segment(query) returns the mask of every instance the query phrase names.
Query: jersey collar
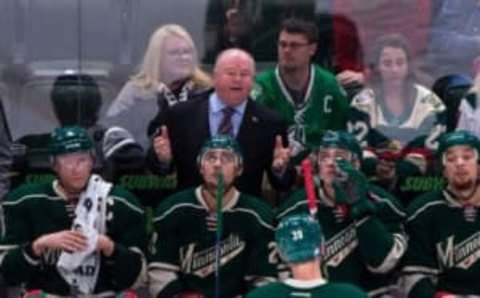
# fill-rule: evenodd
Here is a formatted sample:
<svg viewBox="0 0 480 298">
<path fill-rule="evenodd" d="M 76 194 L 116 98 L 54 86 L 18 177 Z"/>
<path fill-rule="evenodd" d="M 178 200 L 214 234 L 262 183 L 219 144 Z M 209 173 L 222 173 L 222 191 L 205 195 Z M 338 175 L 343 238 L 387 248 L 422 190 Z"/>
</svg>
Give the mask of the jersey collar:
<svg viewBox="0 0 480 298">
<path fill-rule="evenodd" d="M 231 210 L 238 202 L 240 194 L 238 190 L 234 189 L 234 193 L 232 198 L 228 204 L 224 206 L 223 205 L 222 211 Z M 206 210 L 210 209 L 203 196 L 201 186 L 198 186 L 195 190 L 195 195 L 197 199 L 201 206 L 203 206 Z"/>
<path fill-rule="evenodd" d="M 288 90 L 281 77 L 279 69 L 279 68 L 278 64 L 275 69 L 275 76 L 280 87 L 282 93 L 287 100 L 291 103 L 293 107 L 300 109 L 306 106 L 309 101 L 313 86 L 313 83 L 315 79 L 315 70 L 313 65 L 311 65 L 308 85 L 301 105 L 296 106 L 295 102 L 288 91 Z"/>
<path fill-rule="evenodd" d="M 326 279 L 320 278 L 319 279 L 304 281 L 306 280 L 300 280 L 289 278 L 284 281 L 285 284 L 295 288 L 303 289 L 307 289 L 316 287 L 321 286 L 327 283 Z"/>
</svg>

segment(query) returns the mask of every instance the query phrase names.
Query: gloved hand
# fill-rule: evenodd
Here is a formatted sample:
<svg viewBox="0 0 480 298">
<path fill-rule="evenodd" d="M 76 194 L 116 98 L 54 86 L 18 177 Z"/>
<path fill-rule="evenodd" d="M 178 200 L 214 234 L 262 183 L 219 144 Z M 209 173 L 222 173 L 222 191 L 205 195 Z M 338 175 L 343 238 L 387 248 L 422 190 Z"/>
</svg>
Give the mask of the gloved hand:
<svg viewBox="0 0 480 298">
<path fill-rule="evenodd" d="M 367 214 L 371 214 L 375 213 L 376 209 L 375 205 L 367 198 L 368 186 L 368 181 L 363 173 L 353 167 L 351 163 L 345 160 L 336 160 L 337 172 L 337 176 L 333 182 L 333 186 L 335 193 L 335 202 L 340 205 L 345 205 L 349 207 L 349 215 L 352 219 L 356 219 Z"/>
</svg>

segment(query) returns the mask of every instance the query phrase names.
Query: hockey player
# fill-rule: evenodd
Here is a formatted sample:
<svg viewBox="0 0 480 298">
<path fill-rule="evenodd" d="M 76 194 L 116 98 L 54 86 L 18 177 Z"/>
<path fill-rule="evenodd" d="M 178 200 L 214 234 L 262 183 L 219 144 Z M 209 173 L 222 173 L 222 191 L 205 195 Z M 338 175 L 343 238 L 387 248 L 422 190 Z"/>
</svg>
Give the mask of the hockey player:
<svg viewBox="0 0 480 298">
<path fill-rule="evenodd" d="M 252 97 L 266 106 L 276 111 L 286 120 L 289 127 L 289 143 L 292 148 L 292 153 L 298 163 L 309 145 L 317 144 L 323 132 L 328 129 L 336 130 L 345 128 L 347 118 L 348 104 L 344 90 L 339 86 L 334 75 L 311 62 L 317 48 L 318 30 L 313 23 L 298 19 L 288 19 L 283 22 L 278 39 L 278 64 L 276 68 L 264 71 L 256 79 L 256 84 L 252 92 Z"/>
<path fill-rule="evenodd" d="M 480 140 L 471 133 L 466 131 L 458 131 L 446 134 L 440 139 L 438 155 L 443 165 L 443 174 L 448 182 L 445 189 L 428 193 L 418 198 L 409 206 L 406 224 L 406 230 L 409 236 L 409 246 L 405 258 L 405 266 L 403 270 L 403 286 L 409 297 L 480 297 L 480 286 L 478 279 L 480 268 L 480 218 L 478 212 L 480 204 L 479 171 Z"/>
<path fill-rule="evenodd" d="M 245 294 L 249 289 L 273 280 L 276 275 L 276 269 L 273 260 L 274 251 L 273 216 L 271 208 L 259 199 L 239 192 L 234 185 L 234 180 L 242 173 L 242 157 L 237 142 L 231 136 L 217 135 L 207 140 L 203 146 L 197 160 L 200 173 L 203 179 L 202 185 L 178 193 L 168 198 L 158 206 L 154 219 L 156 237 L 149 266 L 150 290 L 153 297 L 173 297 L 177 294 L 192 291 L 207 297 L 224 297 L 234 297 Z M 223 174 L 224 188 L 222 198 L 221 215 L 218 215 L 216 196 L 219 185 L 219 174 Z M 221 268 L 217 272 L 214 267 L 219 256 L 221 260 Z M 216 274 L 220 275 L 220 288 L 215 287 Z M 216 238 L 217 229 L 223 230 L 220 239 Z M 216 254 L 216 245 L 220 245 L 220 256 Z"/>
<path fill-rule="evenodd" d="M 77 295 L 75 297 L 109 297 L 123 290 L 140 284 L 146 278 L 146 263 L 143 251 L 146 245 L 146 238 L 144 213 L 136 199 L 129 193 L 106 182 L 99 176 L 92 173 L 94 158 L 93 143 L 85 129 L 78 127 L 63 127 L 55 129 L 51 136 L 50 148 L 52 167 L 57 177 L 54 182 L 24 185 L 9 193 L 4 203 L 6 233 L 0 240 L 0 271 L 7 283 L 11 285 L 25 284 L 26 291 L 41 292 L 50 297 Z"/>
<path fill-rule="evenodd" d="M 322 262 L 324 273 L 330 281 L 353 283 L 368 292 L 370 296 L 378 296 L 388 293 L 391 289 L 392 281 L 389 274 L 393 272 L 406 248 L 406 240 L 402 232 L 402 222 L 404 214 L 398 202 L 390 195 L 381 189 L 369 184 L 365 177 L 358 169 L 361 162 L 361 149 L 354 137 L 347 133 L 327 131 L 321 141 L 318 150 L 314 153 L 318 170 L 315 174 L 318 181 L 317 195 L 318 199 L 314 203 L 318 210 L 318 219 L 323 228 L 326 240 L 325 245 L 325 254 Z M 309 212 L 308 202 L 305 190 L 300 190 L 292 195 L 279 209 L 278 218 L 280 219 L 290 214 Z"/>
<path fill-rule="evenodd" d="M 302 214 L 289 216 L 283 219 L 278 226 L 275 235 L 277 248 L 282 259 L 287 262 L 292 272 L 293 278 L 280 282 L 271 283 L 253 290 L 246 298 L 277 298 L 300 297 L 325 298 L 332 297 L 367 298 L 366 293 L 352 285 L 344 283 L 335 283 L 329 282 L 324 278 L 320 269 L 321 268 L 322 256 L 321 252 L 324 252 L 324 235 L 318 222 L 309 215 Z"/>
</svg>

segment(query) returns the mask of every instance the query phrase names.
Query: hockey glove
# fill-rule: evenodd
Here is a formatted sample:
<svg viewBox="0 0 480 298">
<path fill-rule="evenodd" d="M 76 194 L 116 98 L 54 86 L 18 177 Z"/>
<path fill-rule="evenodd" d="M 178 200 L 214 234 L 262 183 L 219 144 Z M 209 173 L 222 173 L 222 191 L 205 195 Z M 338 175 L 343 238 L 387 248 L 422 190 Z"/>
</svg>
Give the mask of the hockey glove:
<svg viewBox="0 0 480 298">
<path fill-rule="evenodd" d="M 363 173 L 353 167 L 351 163 L 345 160 L 336 160 L 337 172 L 337 177 L 334 179 L 333 186 L 335 193 L 335 199 L 337 204 L 341 205 L 345 205 L 349 207 L 349 216 L 353 219 L 357 219 L 367 214 L 373 214 L 376 210 L 375 205 L 367 198 L 368 186 L 368 181 Z"/>
</svg>

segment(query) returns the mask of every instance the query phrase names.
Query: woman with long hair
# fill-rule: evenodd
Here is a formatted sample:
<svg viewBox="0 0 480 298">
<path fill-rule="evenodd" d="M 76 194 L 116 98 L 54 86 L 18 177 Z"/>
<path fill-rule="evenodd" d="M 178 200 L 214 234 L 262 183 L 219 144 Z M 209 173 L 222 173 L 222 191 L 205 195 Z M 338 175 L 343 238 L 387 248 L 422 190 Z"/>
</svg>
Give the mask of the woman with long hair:
<svg viewBox="0 0 480 298">
<path fill-rule="evenodd" d="M 396 161 L 405 160 L 410 162 L 423 173 L 427 170 L 429 152 L 436 150 L 438 143 L 437 139 L 446 130 L 445 107 L 441 100 L 431 91 L 416 82 L 415 73 L 408 44 L 403 36 L 396 34 L 384 36 L 378 39 L 372 52 L 371 69 L 371 76 L 367 87 L 354 97 L 351 104 L 351 112 L 348 123 L 348 130 L 355 135 L 365 149 L 366 156 L 377 158 L 376 170 L 377 178 L 390 181 L 398 177 L 396 170 Z"/>
<path fill-rule="evenodd" d="M 197 50 L 191 36 L 182 26 L 174 24 L 168 24 L 160 27 L 152 34 L 139 71 L 127 82 L 107 111 L 106 125 L 117 125 L 129 130 L 144 148 L 148 148 L 150 143 L 147 137 L 148 124 L 161 109 L 186 100 L 190 94 L 208 89 L 211 85 L 211 80 L 208 74 L 201 70 L 198 64 Z"/>
</svg>

